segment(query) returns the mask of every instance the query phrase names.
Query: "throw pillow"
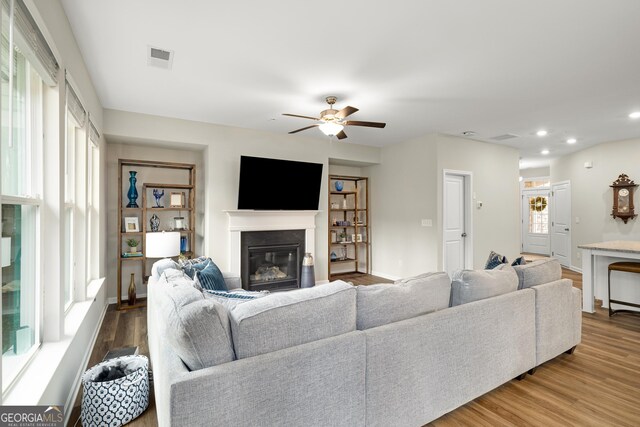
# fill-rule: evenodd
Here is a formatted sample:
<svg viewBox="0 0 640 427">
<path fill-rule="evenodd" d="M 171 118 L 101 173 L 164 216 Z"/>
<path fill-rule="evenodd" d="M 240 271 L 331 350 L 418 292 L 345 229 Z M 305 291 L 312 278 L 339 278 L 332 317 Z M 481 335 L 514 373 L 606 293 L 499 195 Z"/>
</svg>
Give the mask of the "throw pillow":
<svg viewBox="0 0 640 427">
<path fill-rule="evenodd" d="M 493 251 L 491 251 L 489 257 L 486 262 L 485 269 L 492 269 L 496 267 L 501 264 L 506 263 L 508 262 L 506 257 L 499 254 Z"/>
<path fill-rule="evenodd" d="M 512 262 L 511 266 L 521 265 L 525 265 L 526 263 L 526 261 L 524 257 L 522 256 L 517 258 Z"/>
<path fill-rule="evenodd" d="M 206 266 L 202 269 L 196 270 L 195 277 L 196 282 L 199 283 L 202 288 L 207 290 L 224 291 L 228 291 L 224 278 L 221 272 L 214 262 L 209 259 Z"/>
<path fill-rule="evenodd" d="M 195 280 L 196 273 L 202 270 L 208 266 L 209 262 L 209 258 L 205 258 L 197 263 L 193 262 L 186 262 L 182 264 L 182 268 L 185 274 L 191 278 Z M 197 259 L 200 260 L 200 258 Z"/>
<path fill-rule="evenodd" d="M 235 290 L 226 292 L 222 291 L 205 290 L 204 292 L 205 298 L 214 300 L 222 304 L 229 312 L 238 305 L 258 298 L 263 297 L 270 293 L 267 291 L 255 292 L 243 290 Z"/>
</svg>

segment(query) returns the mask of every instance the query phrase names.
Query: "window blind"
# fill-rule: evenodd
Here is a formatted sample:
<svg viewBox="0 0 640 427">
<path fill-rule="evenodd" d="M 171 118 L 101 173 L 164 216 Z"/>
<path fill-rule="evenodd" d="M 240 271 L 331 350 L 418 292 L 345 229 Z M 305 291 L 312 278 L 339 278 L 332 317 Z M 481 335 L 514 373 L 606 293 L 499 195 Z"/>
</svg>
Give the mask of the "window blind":
<svg viewBox="0 0 640 427">
<path fill-rule="evenodd" d="M 79 127 L 84 127 L 86 116 L 86 112 L 83 106 L 68 80 L 66 82 L 66 101 L 68 110 L 69 110 L 78 123 Z"/>
<path fill-rule="evenodd" d="M 49 85 L 54 86 L 57 84 L 57 78 L 59 67 L 58 63 L 54 55 L 42 33 L 39 29 L 28 9 L 22 0 L 2 0 L 3 9 L 10 10 L 12 3 L 14 6 L 14 30 L 14 41 L 23 52 L 22 52 L 38 70 L 42 77 Z"/>
<path fill-rule="evenodd" d="M 100 135 L 96 128 L 90 118 L 89 120 L 89 138 L 92 144 L 96 147 L 98 147 L 100 138 Z"/>
</svg>

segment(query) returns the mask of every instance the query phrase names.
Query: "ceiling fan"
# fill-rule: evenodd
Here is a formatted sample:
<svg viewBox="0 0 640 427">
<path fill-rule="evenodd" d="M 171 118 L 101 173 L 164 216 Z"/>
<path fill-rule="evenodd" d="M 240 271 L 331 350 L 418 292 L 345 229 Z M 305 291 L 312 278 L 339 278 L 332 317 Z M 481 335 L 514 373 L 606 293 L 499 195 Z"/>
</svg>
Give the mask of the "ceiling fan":
<svg viewBox="0 0 640 427">
<path fill-rule="evenodd" d="M 340 110 L 333 109 L 333 105 L 337 102 L 337 97 L 333 96 L 327 96 L 326 101 L 331 107 L 321 112 L 319 118 L 307 116 L 283 113 L 284 116 L 288 116 L 309 119 L 321 122 L 289 132 L 290 135 L 298 132 L 317 127 L 327 136 L 335 136 L 340 140 L 348 137 L 343 130 L 345 126 L 357 126 L 381 128 L 385 127 L 387 123 L 362 121 L 344 120 L 350 115 L 358 111 L 358 109 L 350 106 L 348 106 Z"/>
</svg>

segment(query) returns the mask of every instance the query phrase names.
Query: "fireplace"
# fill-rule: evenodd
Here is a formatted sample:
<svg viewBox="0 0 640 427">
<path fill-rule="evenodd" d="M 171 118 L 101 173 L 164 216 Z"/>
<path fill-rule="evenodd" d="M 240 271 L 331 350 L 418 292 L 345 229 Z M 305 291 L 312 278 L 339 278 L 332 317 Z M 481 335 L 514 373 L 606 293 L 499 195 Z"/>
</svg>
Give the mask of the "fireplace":
<svg viewBox="0 0 640 427">
<path fill-rule="evenodd" d="M 300 288 L 300 274 L 305 245 L 305 229 L 299 230 L 255 231 L 246 231 L 241 233 L 241 275 L 243 288 L 252 291 L 268 290 L 273 291 L 279 291 Z"/>
</svg>

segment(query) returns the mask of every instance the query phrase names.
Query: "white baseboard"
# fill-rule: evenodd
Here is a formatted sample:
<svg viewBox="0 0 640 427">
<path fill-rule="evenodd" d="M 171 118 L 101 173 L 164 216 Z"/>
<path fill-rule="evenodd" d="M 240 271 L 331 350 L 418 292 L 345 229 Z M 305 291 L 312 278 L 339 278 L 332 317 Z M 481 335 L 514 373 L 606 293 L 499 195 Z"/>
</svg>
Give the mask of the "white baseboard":
<svg viewBox="0 0 640 427">
<path fill-rule="evenodd" d="M 319 280 L 315 282 L 316 287 L 318 285 L 322 285 L 330 283 L 330 281 L 328 280 Z"/>
<path fill-rule="evenodd" d="M 376 271 L 372 271 L 372 275 L 376 276 L 389 280 L 395 281 L 401 279 L 401 277 L 396 276 L 387 274 L 383 272 Z"/>
<path fill-rule="evenodd" d="M 117 297 L 112 297 L 107 299 L 107 303 L 111 305 L 112 304 L 117 304 Z M 138 294 L 137 297 L 143 298 L 147 296 L 146 292 L 145 294 Z M 129 299 L 124 299 L 120 300 L 124 303 Z"/>
<path fill-rule="evenodd" d="M 74 380 L 71 394 L 68 396 L 67 401 L 64 407 L 65 409 L 65 425 L 68 425 L 75 401 L 77 395 L 78 395 L 82 382 L 82 376 L 83 376 L 88 363 L 94 348 L 103 322 L 109 305 L 105 305 L 103 310 L 100 316 L 100 320 L 97 325 L 93 333 L 93 335 L 82 359 L 82 367 L 78 372 Z"/>
<path fill-rule="evenodd" d="M 582 269 L 574 266 L 572 265 L 568 267 L 570 268 L 569 269 L 575 272 L 582 274 Z"/>
</svg>

